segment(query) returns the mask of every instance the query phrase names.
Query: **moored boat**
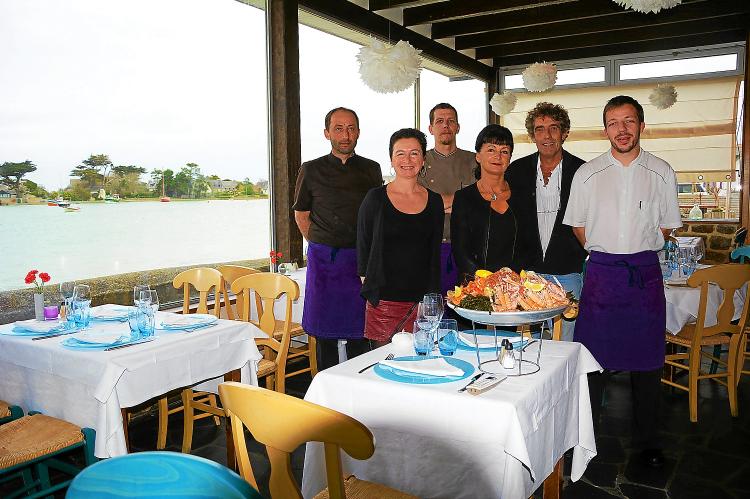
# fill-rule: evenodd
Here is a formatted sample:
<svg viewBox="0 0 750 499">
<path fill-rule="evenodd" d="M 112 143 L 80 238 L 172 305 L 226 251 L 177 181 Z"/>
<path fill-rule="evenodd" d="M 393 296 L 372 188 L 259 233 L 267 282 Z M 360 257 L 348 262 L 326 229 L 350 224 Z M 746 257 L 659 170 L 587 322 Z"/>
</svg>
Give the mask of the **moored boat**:
<svg viewBox="0 0 750 499">
<path fill-rule="evenodd" d="M 62 200 L 61 200 L 57 202 L 57 206 L 61 207 L 62 208 L 67 208 L 71 206 L 71 205 L 70 201 Z"/>
<path fill-rule="evenodd" d="M 75 205 L 71 205 L 64 208 L 65 212 L 76 212 L 80 211 L 80 206 Z"/>
</svg>

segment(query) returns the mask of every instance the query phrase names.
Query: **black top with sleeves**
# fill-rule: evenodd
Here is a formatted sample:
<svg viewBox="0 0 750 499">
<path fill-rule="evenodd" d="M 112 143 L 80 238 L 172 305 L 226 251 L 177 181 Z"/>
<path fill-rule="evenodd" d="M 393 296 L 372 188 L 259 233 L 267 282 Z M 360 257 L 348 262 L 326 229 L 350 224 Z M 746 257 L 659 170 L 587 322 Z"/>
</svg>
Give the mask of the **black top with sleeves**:
<svg viewBox="0 0 750 499">
<path fill-rule="evenodd" d="M 528 221 L 532 239 L 529 248 L 530 255 L 527 270 L 556 275 L 581 272 L 584 261 L 588 255 L 575 236 L 571 227 L 562 223 L 567 206 L 574 174 L 585 161 L 563 150 L 560 192 L 560 205 L 546 253 L 543 253 L 539 234 L 536 199 L 537 167 L 539 152 L 535 153 L 512 162 L 505 175 L 516 200 L 517 211 L 522 213 Z"/>
<path fill-rule="evenodd" d="M 357 230 L 357 250 L 358 274 L 365 277 L 360 294 L 375 307 L 381 299 L 400 301 L 418 301 L 424 293 L 440 291 L 440 252 L 444 215 L 443 203 L 440 195 L 428 190 L 428 199 L 426 207 L 421 213 L 412 215 L 399 212 L 388 199 L 385 185 L 369 191 L 359 210 Z"/>
<path fill-rule="evenodd" d="M 530 241 L 528 222 L 518 211 L 513 193 L 508 201 L 509 207 L 505 213 L 501 214 L 492 209 L 489 202 L 482 198 L 476 183 L 455 193 L 451 218 L 451 232 L 452 250 L 459 272 L 459 283 L 463 283 L 474 278 L 475 270 L 484 269 L 494 272 L 503 267 L 509 267 L 516 271 L 526 268 Z"/>
</svg>

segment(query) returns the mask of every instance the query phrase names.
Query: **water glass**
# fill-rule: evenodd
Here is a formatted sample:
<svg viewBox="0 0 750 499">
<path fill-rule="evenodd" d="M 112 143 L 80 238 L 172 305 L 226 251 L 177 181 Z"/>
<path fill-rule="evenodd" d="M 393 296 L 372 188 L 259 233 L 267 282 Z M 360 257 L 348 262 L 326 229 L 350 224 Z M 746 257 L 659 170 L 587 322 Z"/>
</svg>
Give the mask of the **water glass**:
<svg viewBox="0 0 750 499">
<path fill-rule="evenodd" d="M 77 328 L 84 329 L 90 325 L 90 307 L 91 299 L 82 299 L 77 296 L 74 296 L 72 304 L 72 310 L 73 320 Z"/>
<path fill-rule="evenodd" d="M 446 356 L 452 356 L 455 352 L 457 348 L 458 336 L 457 321 L 453 319 L 444 319 L 439 322 L 437 329 L 437 341 L 440 354 Z"/>
<path fill-rule="evenodd" d="M 140 332 L 139 321 L 141 312 L 138 307 L 133 307 L 128 310 L 128 323 L 130 331 L 131 340 L 137 340 L 140 336 Z"/>
<path fill-rule="evenodd" d="M 141 338 L 147 338 L 154 335 L 155 325 L 155 315 L 151 306 L 145 305 L 141 305 L 138 309 L 139 312 L 138 317 L 138 327 Z"/>
<path fill-rule="evenodd" d="M 433 336 L 431 328 L 423 329 L 418 322 L 415 322 L 413 338 L 415 352 L 419 355 L 426 355 L 432 351 L 433 345 Z"/>
<path fill-rule="evenodd" d="M 74 289 L 76 285 L 75 282 L 64 282 L 59 284 L 60 293 L 64 300 L 65 316 L 66 320 L 73 323 L 72 302 L 72 298 L 74 293 Z"/>
</svg>

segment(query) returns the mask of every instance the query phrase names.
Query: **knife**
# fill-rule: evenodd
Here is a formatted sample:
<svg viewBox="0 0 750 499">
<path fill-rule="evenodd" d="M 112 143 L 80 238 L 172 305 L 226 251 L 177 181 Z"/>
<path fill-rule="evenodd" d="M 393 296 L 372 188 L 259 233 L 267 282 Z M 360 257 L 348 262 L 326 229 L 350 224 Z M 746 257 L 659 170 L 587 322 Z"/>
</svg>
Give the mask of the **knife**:
<svg viewBox="0 0 750 499">
<path fill-rule="evenodd" d="M 480 373 L 472 377 L 470 382 L 462 388 L 456 391 L 460 392 L 458 393 L 466 391 L 468 387 L 474 383 L 477 380 L 485 373 L 481 372 Z"/>
<path fill-rule="evenodd" d="M 78 332 L 78 329 L 75 330 L 62 332 L 48 335 L 32 337 L 32 341 L 41 340 L 58 337 L 61 336 L 71 334 Z"/>
<path fill-rule="evenodd" d="M 148 338 L 136 342 L 128 343 L 121 345 L 105 348 L 104 351 L 108 351 L 115 350 L 137 345 L 154 341 L 155 338 Z"/>
</svg>

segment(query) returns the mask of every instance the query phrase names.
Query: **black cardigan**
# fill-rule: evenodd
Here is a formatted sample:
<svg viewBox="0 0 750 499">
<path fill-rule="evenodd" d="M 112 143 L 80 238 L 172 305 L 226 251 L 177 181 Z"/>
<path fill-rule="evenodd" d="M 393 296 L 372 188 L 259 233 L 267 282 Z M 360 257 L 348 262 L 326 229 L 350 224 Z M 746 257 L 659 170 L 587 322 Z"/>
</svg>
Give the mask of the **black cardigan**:
<svg viewBox="0 0 750 499">
<path fill-rule="evenodd" d="M 488 268 L 488 254 L 492 252 L 492 248 L 487 246 L 490 237 L 489 232 L 489 222 L 492 209 L 489 202 L 482 197 L 475 183 L 456 192 L 453 200 L 451 219 L 451 237 L 452 251 L 459 273 L 459 284 L 463 283 L 468 279 L 473 279 L 475 271 L 481 269 L 496 271 L 500 268 Z M 515 192 L 511 188 L 511 196 L 508 203 L 515 219 L 515 233 L 506 234 L 510 238 L 514 238 L 513 257 L 511 261 L 500 262 L 500 267 L 507 266 L 516 271 L 527 268 L 527 257 L 530 240 L 530 234 L 527 228 L 528 224 L 523 215 L 519 210 Z"/>
<path fill-rule="evenodd" d="M 365 277 L 360 295 L 374 306 L 378 305 L 380 297 L 380 290 L 385 284 L 383 265 L 383 211 L 387 198 L 386 186 L 370 189 L 359 209 L 357 231 L 357 252 L 358 274 Z M 428 190 L 428 200 L 426 208 L 431 215 L 433 234 L 430 242 L 431 254 L 424 257 L 430 259 L 430 274 L 426 285 L 427 292 L 440 292 L 440 252 L 442 239 L 444 215 L 444 209 L 441 195 Z"/>
<path fill-rule="evenodd" d="M 536 188 L 538 152 L 519 159 L 511 163 L 505 176 L 517 201 L 518 208 L 530 225 L 531 238 L 529 270 L 556 275 L 581 272 L 583 263 L 587 254 L 574 235 L 571 227 L 562 224 L 570 194 L 571 184 L 575 173 L 585 161 L 563 150 L 562 173 L 560 188 L 560 208 L 557 215 L 546 254 L 543 254 L 539 232 L 536 201 Z"/>
</svg>

